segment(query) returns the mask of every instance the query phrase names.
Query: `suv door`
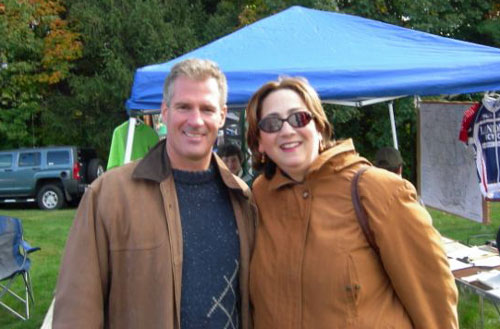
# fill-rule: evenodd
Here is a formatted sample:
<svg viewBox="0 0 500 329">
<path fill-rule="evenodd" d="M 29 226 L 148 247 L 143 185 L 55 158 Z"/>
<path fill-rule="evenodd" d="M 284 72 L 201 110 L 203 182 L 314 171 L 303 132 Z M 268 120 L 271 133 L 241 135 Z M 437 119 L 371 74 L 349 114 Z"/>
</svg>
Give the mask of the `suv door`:
<svg viewBox="0 0 500 329">
<path fill-rule="evenodd" d="M 41 151 L 25 151 L 19 153 L 18 163 L 17 170 L 14 170 L 14 178 L 18 186 L 16 189 L 18 195 L 32 195 L 34 191 L 36 179 L 35 174 L 41 170 Z"/>
<path fill-rule="evenodd" d="M 14 181 L 12 173 L 13 169 L 13 160 L 14 158 L 13 153 L 5 153 L 0 155 L 0 196 L 9 195 L 14 187 Z"/>
</svg>

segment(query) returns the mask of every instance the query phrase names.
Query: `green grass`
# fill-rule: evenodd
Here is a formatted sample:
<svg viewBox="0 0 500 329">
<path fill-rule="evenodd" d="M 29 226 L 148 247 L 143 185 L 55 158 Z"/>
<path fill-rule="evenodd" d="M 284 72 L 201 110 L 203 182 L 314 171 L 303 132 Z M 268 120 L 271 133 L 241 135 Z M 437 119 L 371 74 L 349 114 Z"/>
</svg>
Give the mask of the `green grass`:
<svg viewBox="0 0 500 329">
<path fill-rule="evenodd" d="M 25 239 L 33 246 L 41 247 L 41 250 L 33 253 L 29 256 L 32 262 L 31 273 L 32 284 L 35 297 L 35 304 L 31 309 L 31 317 L 28 321 L 23 321 L 0 307 L 0 328 L 17 329 L 23 329 L 40 328 L 46 312 L 50 305 L 55 287 L 62 253 L 73 218 L 75 213 L 75 209 L 67 209 L 55 211 L 44 211 L 32 209 L 28 210 L 6 209 L 0 209 L 0 214 L 15 217 L 21 219 L 23 226 Z M 13 287 L 16 292 L 22 292 L 22 280 L 19 276 Z M 22 305 L 11 298 L 7 299 L 9 305 L 17 305 L 16 310 L 22 310 Z"/>
<path fill-rule="evenodd" d="M 32 310 L 32 317 L 27 321 L 23 321 L 13 316 L 2 308 L 0 308 L 0 328 L 17 329 L 32 329 L 40 327 L 53 296 L 63 249 L 66 241 L 67 235 L 75 213 L 75 209 L 68 209 L 56 211 L 42 211 L 34 209 L 24 210 L 0 208 L 0 214 L 16 217 L 22 220 L 26 240 L 34 246 L 38 246 L 43 249 L 30 255 L 32 262 L 31 274 L 36 303 Z M 435 226 L 443 235 L 466 243 L 471 237 L 480 234 L 487 234 L 488 236 L 476 239 L 475 242 L 480 242 L 489 238 L 493 238 L 500 224 L 500 203 L 491 203 L 490 209 L 491 224 L 485 225 L 466 220 L 438 211 L 430 210 Z M 459 313 L 461 329 L 475 329 L 480 327 L 479 304 L 477 296 L 467 291 L 460 291 Z M 500 318 L 496 310 L 489 302 L 485 301 L 484 306 L 485 320 L 484 329 L 500 329 Z M 16 288 L 22 288 L 18 284 Z"/>
<path fill-rule="evenodd" d="M 500 202 L 496 203 L 489 203 L 489 210 L 491 223 L 487 225 L 463 219 L 440 211 L 436 211 L 431 209 L 429 210 L 433 218 L 433 223 L 443 236 L 466 243 L 469 238 L 473 244 L 484 242 L 483 240 L 494 237 L 500 225 Z M 485 239 L 481 240 L 482 239 L 473 237 L 477 235 L 485 235 Z"/>
</svg>

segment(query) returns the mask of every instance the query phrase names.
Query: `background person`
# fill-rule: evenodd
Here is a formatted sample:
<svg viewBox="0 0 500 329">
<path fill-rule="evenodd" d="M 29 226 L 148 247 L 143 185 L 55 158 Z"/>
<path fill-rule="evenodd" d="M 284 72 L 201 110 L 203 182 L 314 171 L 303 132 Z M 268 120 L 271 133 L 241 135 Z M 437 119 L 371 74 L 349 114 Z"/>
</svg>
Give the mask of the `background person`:
<svg viewBox="0 0 500 329">
<path fill-rule="evenodd" d="M 402 176 L 403 164 L 403 160 L 401 155 L 399 151 L 393 147 L 387 146 L 389 147 L 384 147 L 379 149 L 376 154 L 375 158 L 374 165 L 380 168 L 382 168 L 395 173 Z"/>
<path fill-rule="evenodd" d="M 235 175 L 241 178 L 249 186 L 251 186 L 253 180 L 253 176 L 249 173 L 245 174 L 242 167 L 243 160 L 243 155 L 239 147 L 234 144 L 228 143 L 221 146 L 218 150 L 218 154 L 231 172 Z"/>
<path fill-rule="evenodd" d="M 374 165 L 380 168 L 387 170 L 396 174 L 402 177 L 403 175 L 403 166 L 404 162 L 400 153 L 396 148 L 388 146 L 389 147 L 384 147 L 378 150 L 375 157 Z M 418 202 L 423 206 L 425 206 L 423 200 L 418 195 Z M 431 222 L 432 224 L 432 217 Z"/>
<path fill-rule="evenodd" d="M 371 165 L 368 161 L 358 155 L 351 140 L 331 141 L 332 131 L 317 94 L 305 80 L 296 78 L 284 78 L 264 84 L 252 97 L 246 110 L 249 126 L 247 136 L 249 146 L 252 152 L 254 168 L 264 171 L 254 182 L 253 195 L 259 210 L 259 221 L 250 272 L 250 289 L 255 329 L 280 328 L 309 328 L 320 329 L 341 328 L 374 329 L 390 328 L 449 329 L 458 328 L 457 313 L 457 289 L 438 232 L 431 226 L 429 213 L 418 204 L 414 187 L 407 181 L 382 169 L 371 168 L 364 173 L 359 182 L 359 194 L 380 251 L 378 255 L 369 244 L 357 220 L 350 193 L 351 180 L 359 169 Z"/>
<path fill-rule="evenodd" d="M 225 76 L 212 61 L 189 59 L 175 65 L 166 79 L 162 107 L 162 116 L 168 130 L 167 138 L 159 143 L 142 159 L 111 171 L 93 183 L 82 199 L 68 239 L 57 286 L 53 328 L 117 328 L 121 329 L 134 328 L 250 328 L 248 285 L 248 269 L 253 236 L 253 213 L 249 203 L 250 191 L 244 183 L 229 172 L 212 150 L 218 129 L 223 126 L 226 114 L 227 85 Z"/>
</svg>

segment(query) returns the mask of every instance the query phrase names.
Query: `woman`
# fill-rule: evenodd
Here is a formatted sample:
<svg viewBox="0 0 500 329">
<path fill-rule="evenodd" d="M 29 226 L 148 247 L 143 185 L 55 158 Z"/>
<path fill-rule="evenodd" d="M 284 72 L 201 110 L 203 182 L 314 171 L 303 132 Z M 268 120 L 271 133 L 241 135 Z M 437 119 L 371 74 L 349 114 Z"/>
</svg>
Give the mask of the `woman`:
<svg viewBox="0 0 500 329">
<path fill-rule="evenodd" d="M 371 168 L 364 173 L 359 182 L 359 194 L 380 252 L 379 255 L 371 248 L 357 220 L 350 194 L 351 181 L 356 171 L 371 164 L 356 153 L 352 140 L 336 141 L 331 140 L 332 131 L 317 94 L 305 80 L 298 78 L 284 78 L 264 85 L 252 97 L 247 108 L 248 130 L 248 144 L 252 152 L 254 168 L 264 172 L 253 184 L 254 196 L 260 215 L 255 248 L 251 263 L 250 278 L 250 290 L 256 329 L 302 328 L 307 329 L 355 328 L 360 329 L 394 328 L 401 329 L 411 328 L 434 329 L 457 328 L 457 291 L 438 233 L 432 228 L 430 215 L 419 205 L 414 187 L 407 181 L 383 169 Z"/>
</svg>

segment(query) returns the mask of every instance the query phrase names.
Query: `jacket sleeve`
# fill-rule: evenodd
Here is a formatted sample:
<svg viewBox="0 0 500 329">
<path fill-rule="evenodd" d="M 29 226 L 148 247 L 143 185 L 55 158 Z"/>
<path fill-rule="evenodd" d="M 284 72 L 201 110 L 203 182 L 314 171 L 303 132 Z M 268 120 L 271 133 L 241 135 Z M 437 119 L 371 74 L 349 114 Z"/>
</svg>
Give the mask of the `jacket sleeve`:
<svg viewBox="0 0 500 329">
<path fill-rule="evenodd" d="M 108 246 L 106 234 L 102 222 L 96 212 L 96 193 L 91 187 L 84 195 L 78 208 L 75 219 L 68 238 L 57 284 L 54 310 L 53 329 L 72 328 L 70 329 L 84 328 L 88 329 L 103 328 L 105 319 L 104 310 L 107 303 L 108 281 Z"/>
<path fill-rule="evenodd" d="M 364 203 L 375 238 L 380 250 L 380 256 L 384 267 L 395 291 L 408 313 L 413 323 L 415 329 L 449 329 L 458 328 L 457 310 L 458 294 L 454 278 L 449 267 L 446 255 L 443 249 L 440 234 L 433 228 L 431 217 L 425 208 L 421 206 L 417 199 L 416 191 L 412 184 L 393 175 L 377 174 L 377 170 L 373 170 L 378 177 L 377 184 L 371 184 L 372 190 L 365 188 Z"/>
</svg>

